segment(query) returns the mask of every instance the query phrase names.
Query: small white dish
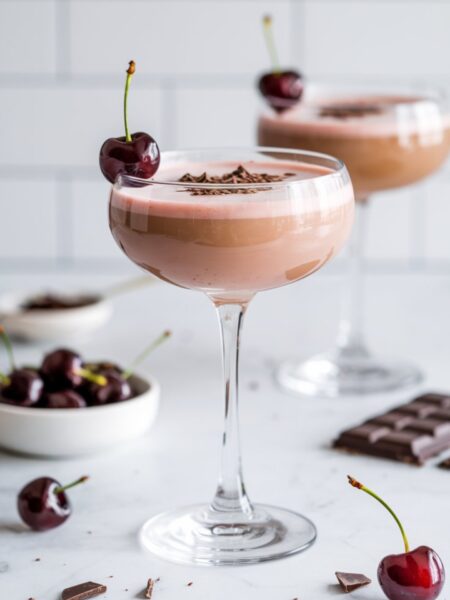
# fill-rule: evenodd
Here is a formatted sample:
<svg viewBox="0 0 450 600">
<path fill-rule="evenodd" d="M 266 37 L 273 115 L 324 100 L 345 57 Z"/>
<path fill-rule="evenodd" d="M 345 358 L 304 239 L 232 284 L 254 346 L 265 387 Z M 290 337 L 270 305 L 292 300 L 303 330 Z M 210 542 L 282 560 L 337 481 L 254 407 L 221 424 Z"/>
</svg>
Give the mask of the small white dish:
<svg viewBox="0 0 450 600">
<path fill-rule="evenodd" d="M 0 298 L 0 320 L 10 335 L 29 341 L 44 342 L 63 341 L 70 338 L 82 338 L 102 327 L 112 316 L 113 310 L 111 302 L 102 295 L 98 295 L 98 300 L 90 304 L 76 308 L 23 310 L 22 305 L 33 296 L 29 292 L 5 293 Z M 92 294 L 77 294 L 76 295 L 92 296 Z"/>
<path fill-rule="evenodd" d="M 160 388 L 158 382 L 152 378 L 147 379 L 134 375 L 129 378 L 133 388 L 139 393 L 136 397 L 122 402 L 78 409 L 58 409 L 23 407 L 0 403 L 0 447 L 17 453 L 57 458 L 72 457 L 96 453 L 138 437 L 147 431 L 156 418 L 159 406 Z"/>
</svg>

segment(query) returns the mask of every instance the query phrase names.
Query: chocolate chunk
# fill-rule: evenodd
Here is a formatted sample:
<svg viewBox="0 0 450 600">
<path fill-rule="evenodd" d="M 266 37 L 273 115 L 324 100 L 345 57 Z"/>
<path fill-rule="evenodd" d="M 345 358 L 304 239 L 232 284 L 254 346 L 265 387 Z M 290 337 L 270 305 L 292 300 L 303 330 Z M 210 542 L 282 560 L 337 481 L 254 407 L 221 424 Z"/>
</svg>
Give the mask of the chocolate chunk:
<svg viewBox="0 0 450 600">
<path fill-rule="evenodd" d="M 154 580 L 150 578 L 151 579 L 148 579 L 147 585 L 144 593 L 144 597 L 147 599 L 151 599 L 153 591 L 154 585 Z"/>
<path fill-rule="evenodd" d="M 334 443 L 334 447 L 352 452 L 381 457 L 412 464 L 421 465 L 431 458 L 450 448 L 450 409 L 447 404 L 450 399 L 448 395 L 431 393 L 419 396 L 412 401 L 380 415 L 371 418 L 360 425 L 349 429 L 343 432 Z"/>
<path fill-rule="evenodd" d="M 363 586 L 367 585 L 371 583 L 371 579 L 364 575 L 356 573 L 336 572 L 335 574 L 337 578 L 340 585 L 345 592 L 350 592 L 355 590 Z"/>
<path fill-rule="evenodd" d="M 438 467 L 444 470 L 450 470 L 450 458 L 448 458 L 438 464 Z"/>
<path fill-rule="evenodd" d="M 107 591 L 107 587 L 101 584 L 96 583 L 92 582 L 86 582 L 64 589 L 61 595 L 61 600 L 87 600 L 102 594 Z"/>
</svg>

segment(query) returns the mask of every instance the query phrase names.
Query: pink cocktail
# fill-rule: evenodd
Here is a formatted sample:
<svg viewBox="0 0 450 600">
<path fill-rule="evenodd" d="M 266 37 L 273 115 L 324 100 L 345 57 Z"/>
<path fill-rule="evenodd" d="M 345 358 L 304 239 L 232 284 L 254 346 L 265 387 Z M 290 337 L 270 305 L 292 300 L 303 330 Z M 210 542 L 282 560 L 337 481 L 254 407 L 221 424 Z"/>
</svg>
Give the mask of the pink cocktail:
<svg viewBox="0 0 450 600">
<path fill-rule="evenodd" d="M 353 191 L 348 174 L 342 163 L 327 155 L 270 148 L 257 148 L 163 153 L 160 167 L 153 180 L 143 180 L 128 176 L 119 177 L 112 190 L 110 204 L 110 228 L 119 246 L 132 261 L 163 280 L 178 286 L 205 292 L 215 305 L 220 319 L 224 356 L 225 394 L 225 428 L 223 440 L 221 472 L 216 493 L 211 503 L 181 508 L 154 517 L 144 525 L 141 535 L 143 544 L 158 555 L 181 562 L 208 564 L 232 564 L 258 562 L 280 557 L 303 550 L 313 543 L 316 533 L 314 525 L 305 517 L 289 510 L 252 504 L 247 496 L 242 477 L 239 444 L 237 401 L 237 371 L 239 332 L 245 310 L 254 293 L 294 282 L 316 271 L 338 252 L 349 235 L 353 219 L 354 204 Z"/>
</svg>

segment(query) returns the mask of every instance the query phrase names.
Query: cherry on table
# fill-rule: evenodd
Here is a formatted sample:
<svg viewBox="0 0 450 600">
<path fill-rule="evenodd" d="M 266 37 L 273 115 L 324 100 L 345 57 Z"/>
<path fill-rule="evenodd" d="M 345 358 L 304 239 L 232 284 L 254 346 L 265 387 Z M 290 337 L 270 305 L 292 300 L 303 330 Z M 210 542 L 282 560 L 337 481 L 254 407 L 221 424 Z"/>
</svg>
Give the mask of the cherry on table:
<svg viewBox="0 0 450 600">
<path fill-rule="evenodd" d="M 45 396 L 45 407 L 48 408 L 58 409 L 77 408 L 83 408 L 87 406 L 86 400 L 79 394 L 73 390 L 62 390 L 62 391 L 50 393 Z"/>
<path fill-rule="evenodd" d="M 19 514 L 23 521 L 32 529 L 36 531 L 42 531 L 54 528 L 60 525 L 66 521 L 72 512 L 72 508 L 68 497 L 66 493 L 68 489 L 86 481 L 88 477 L 84 476 L 66 486 L 62 486 L 59 482 L 52 478 L 48 477 L 42 477 L 35 479 L 27 484 L 20 492 L 18 496 L 17 505 Z"/>
<path fill-rule="evenodd" d="M 391 600 L 433 600 L 437 598 L 443 586 L 445 578 L 445 572 L 443 564 L 438 554 L 428 546 L 420 546 L 415 549 L 401 554 L 385 556 L 380 563 L 378 569 L 378 580 L 386 596 Z"/>
<path fill-rule="evenodd" d="M 127 73 L 124 96 L 124 118 L 125 136 L 109 138 L 104 142 L 101 148 L 99 158 L 100 169 L 107 180 L 114 183 L 119 175 L 126 174 L 145 179 L 152 177 L 159 167 L 160 159 L 160 152 L 157 143 L 149 134 L 142 132 L 130 134 L 128 127 L 127 105 L 129 86 L 132 77 L 135 71 L 135 61 L 130 61 Z"/>
<path fill-rule="evenodd" d="M 272 62 L 272 71 L 266 73 L 261 76 L 258 82 L 259 91 L 268 103 L 275 111 L 280 112 L 292 107 L 300 101 L 304 87 L 301 73 L 294 70 L 283 70 L 280 68 L 272 32 L 272 18 L 267 15 L 263 19 L 264 30 L 266 42 Z"/>
<path fill-rule="evenodd" d="M 395 520 L 400 530 L 404 542 L 405 552 L 384 557 L 379 564 L 377 573 L 380 586 L 389 600 L 434 600 L 439 596 L 445 581 L 445 570 L 441 558 L 432 548 L 422 545 L 411 551 L 409 547 L 409 543 L 403 526 L 396 514 L 386 502 L 373 491 L 352 477 L 348 476 L 349 483 L 354 487 L 363 491 L 374 498 L 384 506 Z"/>
</svg>

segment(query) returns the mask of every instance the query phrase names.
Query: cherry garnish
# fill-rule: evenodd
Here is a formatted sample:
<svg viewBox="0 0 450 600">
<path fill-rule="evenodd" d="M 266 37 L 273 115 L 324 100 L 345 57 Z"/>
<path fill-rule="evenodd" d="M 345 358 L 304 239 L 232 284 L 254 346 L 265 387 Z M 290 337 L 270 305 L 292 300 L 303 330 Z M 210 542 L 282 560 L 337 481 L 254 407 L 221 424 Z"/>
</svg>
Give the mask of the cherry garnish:
<svg viewBox="0 0 450 600">
<path fill-rule="evenodd" d="M 23 521 L 32 529 L 36 531 L 44 531 L 58 526 L 65 522 L 72 512 L 72 507 L 66 494 L 66 490 L 86 481 L 89 477 L 85 476 L 66 486 L 62 486 L 55 479 L 48 477 L 41 477 L 34 480 L 27 484 L 20 492 L 18 496 L 18 512 Z"/>
<path fill-rule="evenodd" d="M 38 403 L 41 398 L 44 387 L 44 383 L 38 372 L 34 370 L 25 368 L 13 370 L 6 378 L 6 384 L 2 389 L 1 393 L 3 398 L 14 403 L 23 406 L 32 406 Z"/>
<path fill-rule="evenodd" d="M 272 71 L 264 74 L 260 77 L 258 84 L 259 91 L 273 109 L 278 112 L 282 112 L 298 103 L 301 98 L 304 88 L 301 74 L 294 70 L 281 70 L 278 59 L 272 33 L 272 18 L 266 15 L 263 19 L 265 37 L 268 49 L 271 56 L 273 67 Z"/>
<path fill-rule="evenodd" d="M 405 549 L 404 553 L 384 557 L 379 564 L 377 573 L 380 585 L 389 600 L 434 600 L 439 596 L 445 581 L 445 571 L 442 561 L 437 553 L 428 546 L 420 546 L 413 550 L 409 550 L 409 543 L 402 525 L 397 516 L 387 503 L 371 490 L 352 477 L 348 476 L 349 483 L 354 487 L 367 493 L 383 505 L 393 517 L 399 527 L 403 540 Z"/>
<path fill-rule="evenodd" d="M 114 183 L 119 175 L 126 174 L 145 179 L 152 177 L 159 167 L 160 159 L 160 153 L 157 143 L 149 134 L 142 132 L 130 134 L 128 129 L 127 110 L 127 104 L 129 85 L 135 70 L 135 62 L 130 60 L 126 80 L 124 98 L 124 116 L 125 136 L 110 138 L 105 141 L 101 147 L 99 159 L 100 168 L 105 178 Z"/>
<path fill-rule="evenodd" d="M 83 408 L 87 406 L 86 400 L 79 394 L 73 390 L 64 390 L 62 391 L 50 393 L 45 396 L 45 407 L 48 408 L 62 409 L 71 408 Z"/>
</svg>

